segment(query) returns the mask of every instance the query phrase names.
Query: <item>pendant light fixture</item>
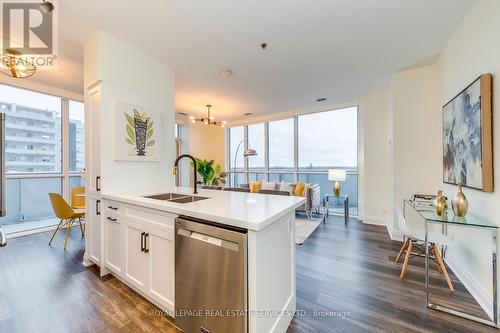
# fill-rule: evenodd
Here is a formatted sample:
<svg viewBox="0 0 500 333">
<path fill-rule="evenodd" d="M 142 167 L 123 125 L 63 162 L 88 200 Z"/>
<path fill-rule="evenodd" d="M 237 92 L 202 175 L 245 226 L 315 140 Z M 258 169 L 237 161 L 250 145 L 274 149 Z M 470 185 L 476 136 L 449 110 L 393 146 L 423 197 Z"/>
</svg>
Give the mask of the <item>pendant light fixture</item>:
<svg viewBox="0 0 500 333">
<path fill-rule="evenodd" d="M 225 127 L 226 121 L 219 122 L 214 120 L 215 119 L 212 115 L 211 117 L 211 110 L 212 105 L 206 105 L 207 109 L 207 117 L 202 118 L 198 118 L 198 119 L 193 116 L 190 117 L 192 123 L 198 122 L 202 122 L 206 124 L 207 125 L 214 125 L 222 127 Z"/>
<path fill-rule="evenodd" d="M 22 57 L 22 53 L 16 50 L 12 49 L 7 49 L 5 54 L 1 55 L 0 64 L 0 68 L 1 72 L 8 76 L 16 78 L 28 78 L 34 75 L 37 69 L 35 65 L 26 59 Z"/>
</svg>

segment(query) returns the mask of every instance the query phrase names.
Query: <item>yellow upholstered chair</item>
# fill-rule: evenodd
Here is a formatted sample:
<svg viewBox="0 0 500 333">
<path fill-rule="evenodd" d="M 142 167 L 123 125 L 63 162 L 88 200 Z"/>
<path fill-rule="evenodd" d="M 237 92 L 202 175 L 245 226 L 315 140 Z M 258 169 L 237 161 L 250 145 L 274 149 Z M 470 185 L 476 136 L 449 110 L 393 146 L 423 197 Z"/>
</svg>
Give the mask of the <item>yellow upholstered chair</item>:
<svg viewBox="0 0 500 333">
<path fill-rule="evenodd" d="M 73 187 L 71 190 L 71 207 L 75 209 L 85 209 L 85 187 Z"/>
<path fill-rule="evenodd" d="M 53 234 L 49 242 L 50 246 L 56 234 L 60 229 L 66 225 L 66 235 L 64 247 L 64 250 L 66 250 L 68 240 L 72 224 L 78 221 L 80 225 L 81 232 L 83 237 L 85 232 L 84 228 L 82 224 L 82 219 L 86 212 L 82 209 L 75 209 L 71 208 L 60 194 L 56 193 L 49 193 L 49 197 L 55 214 L 61 220 Z"/>
</svg>

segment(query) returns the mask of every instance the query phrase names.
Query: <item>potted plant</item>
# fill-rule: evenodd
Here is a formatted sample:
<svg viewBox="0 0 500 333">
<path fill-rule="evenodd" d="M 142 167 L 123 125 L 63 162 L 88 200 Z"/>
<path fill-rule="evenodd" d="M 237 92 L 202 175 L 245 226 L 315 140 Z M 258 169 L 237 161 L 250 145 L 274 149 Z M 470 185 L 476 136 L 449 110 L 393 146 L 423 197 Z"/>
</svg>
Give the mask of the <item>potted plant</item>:
<svg viewBox="0 0 500 333">
<path fill-rule="evenodd" d="M 217 186 L 225 183 L 225 179 L 228 173 L 223 172 L 220 165 L 214 165 L 214 160 L 196 159 L 196 167 L 198 174 L 203 178 L 203 184 L 208 185 L 212 185 Z"/>
</svg>

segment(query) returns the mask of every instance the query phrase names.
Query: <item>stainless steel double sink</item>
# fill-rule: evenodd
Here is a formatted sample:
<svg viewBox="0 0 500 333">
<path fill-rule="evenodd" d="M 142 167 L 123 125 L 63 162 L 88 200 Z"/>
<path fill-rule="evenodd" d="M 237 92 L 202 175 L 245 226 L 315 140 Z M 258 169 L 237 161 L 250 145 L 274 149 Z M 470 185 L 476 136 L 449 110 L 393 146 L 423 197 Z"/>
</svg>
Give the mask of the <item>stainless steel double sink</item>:
<svg viewBox="0 0 500 333">
<path fill-rule="evenodd" d="M 207 197 L 205 197 L 190 195 L 175 193 L 166 193 L 162 194 L 148 196 L 145 196 L 145 198 L 171 202 L 178 203 L 189 203 L 207 199 L 210 199 Z"/>
</svg>

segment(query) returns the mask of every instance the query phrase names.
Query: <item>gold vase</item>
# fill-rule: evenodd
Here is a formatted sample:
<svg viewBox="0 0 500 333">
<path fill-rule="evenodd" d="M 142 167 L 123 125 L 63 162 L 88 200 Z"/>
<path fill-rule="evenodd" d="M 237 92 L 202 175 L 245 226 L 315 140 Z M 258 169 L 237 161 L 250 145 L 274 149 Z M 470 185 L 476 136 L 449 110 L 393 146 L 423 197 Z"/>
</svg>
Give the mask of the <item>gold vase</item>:
<svg viewBox="0 0 500 333">
<path fill-rule="evenodd" d="M 466 215 L 468 210 L 468 201 L 465 195 L 462 190 L 462 184 L 458 183 L 458 191 L 452 201 L 452 207 L 454 214 L 458 217 L 462 217 Z"/>
<path fill-rule="evenodd" d="M 434 199 L 433 203 L 435 208 L 435 211 L 437 216 L 441 216 L 445 213 L 447 206 L 446 200 L 443 195 L 443 191 L 439 190 L 441 191 L 438 191 L 438 196 Z"/>
</svg>

